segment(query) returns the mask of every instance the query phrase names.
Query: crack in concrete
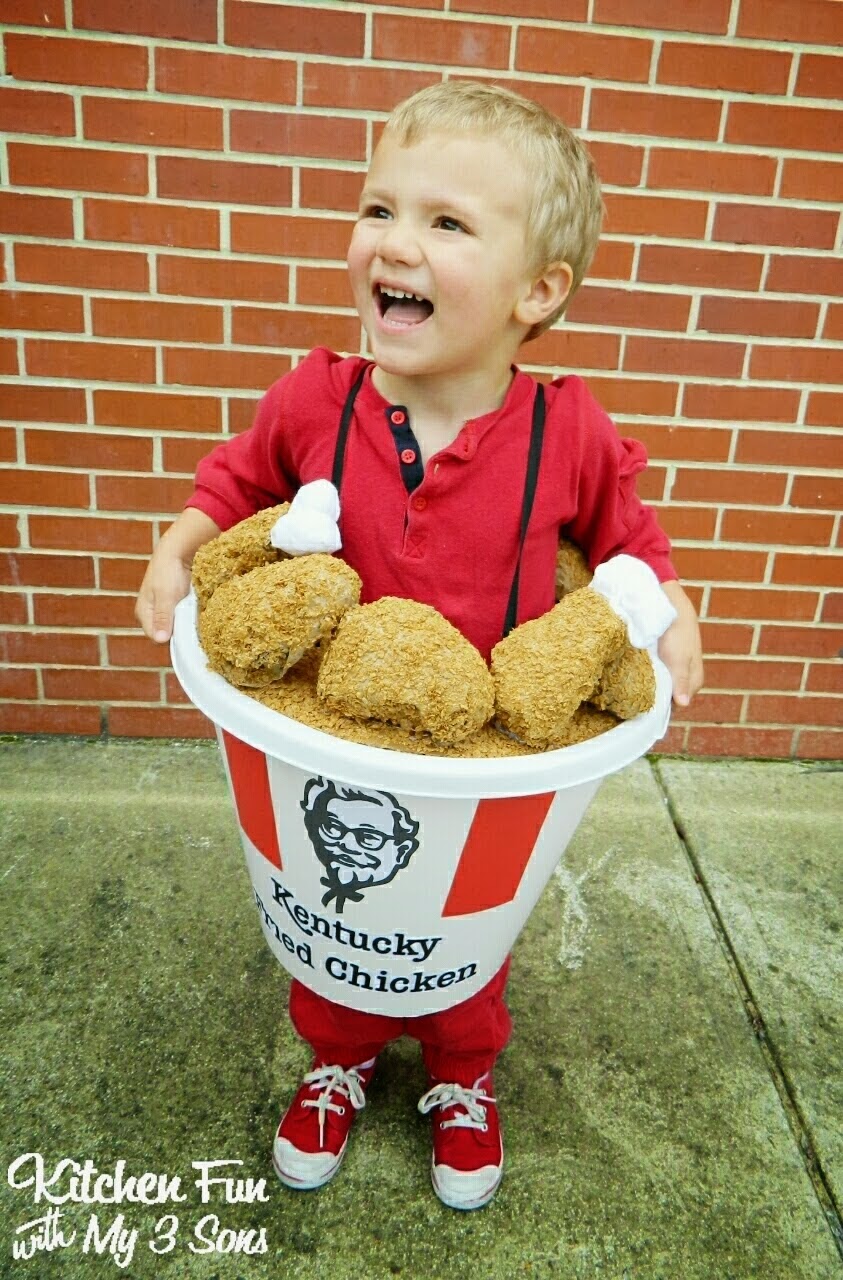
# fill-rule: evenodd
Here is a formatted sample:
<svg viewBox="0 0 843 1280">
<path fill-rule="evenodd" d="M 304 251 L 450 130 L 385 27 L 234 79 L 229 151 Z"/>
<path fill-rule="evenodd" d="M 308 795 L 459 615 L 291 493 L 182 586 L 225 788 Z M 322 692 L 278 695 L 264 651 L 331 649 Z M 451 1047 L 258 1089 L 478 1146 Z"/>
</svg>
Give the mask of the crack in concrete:
<svg viewBox="0 0 843 1280">
<path fill-rule="evenodd" d="M 649 763 L 654 779 L 661 792 L 676 835 L 688 860 L 694 879 L 734 981 L 759 1048 L 778 1095 L 808 1176 L 839 1253 L 843 1259 L 843 1215 L 813 1140 L 810 1127 L 796 1096 L 795 1089 L 774 1041 L 770 1035 L 747 974 L 728 932 L 727 927 L 661 773 L 659 759 L 651 759 Z"/>
</svg>

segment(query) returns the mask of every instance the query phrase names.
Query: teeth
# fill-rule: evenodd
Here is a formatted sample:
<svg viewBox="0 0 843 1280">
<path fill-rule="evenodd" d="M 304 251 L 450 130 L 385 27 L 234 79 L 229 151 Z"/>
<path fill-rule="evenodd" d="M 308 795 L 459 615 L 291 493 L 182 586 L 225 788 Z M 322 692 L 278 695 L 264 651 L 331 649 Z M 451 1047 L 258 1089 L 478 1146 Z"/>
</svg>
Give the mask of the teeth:
<svg viewBox="0 0 843 1280">
<path fill-rule="evenodd" d="M 381 285 L 379 287 L 382 294 L 398 299 L 412 299 L 421 302 L 427 301 L 423 296 Z"/>
</svg>

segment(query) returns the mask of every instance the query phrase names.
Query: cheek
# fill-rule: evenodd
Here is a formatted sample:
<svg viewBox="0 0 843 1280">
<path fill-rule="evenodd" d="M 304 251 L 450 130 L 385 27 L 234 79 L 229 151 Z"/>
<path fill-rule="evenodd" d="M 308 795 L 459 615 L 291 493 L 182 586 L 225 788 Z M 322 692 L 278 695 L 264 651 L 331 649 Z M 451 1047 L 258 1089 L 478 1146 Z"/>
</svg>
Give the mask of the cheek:
<svg viewBox="0 0 843 1280">
<path fill-rule="evenodd" d="M 353 280 L 355 276 L 359 276 L 367 270 L 372 256 L 371 250 L 366 236 L 358 224 L 353 232 L 346 257 L 347 266 Z"/>
<path fill-rule="evenodd" d="M 440 255 L 437 260 L 429 259 L 436 283 L 437 293 L 441 296 L 466 302 L 473 298 L 481 297 L 489 291 L 489 267 L 485 255 L 472 246 L 470 251 Z"/>
</svg>

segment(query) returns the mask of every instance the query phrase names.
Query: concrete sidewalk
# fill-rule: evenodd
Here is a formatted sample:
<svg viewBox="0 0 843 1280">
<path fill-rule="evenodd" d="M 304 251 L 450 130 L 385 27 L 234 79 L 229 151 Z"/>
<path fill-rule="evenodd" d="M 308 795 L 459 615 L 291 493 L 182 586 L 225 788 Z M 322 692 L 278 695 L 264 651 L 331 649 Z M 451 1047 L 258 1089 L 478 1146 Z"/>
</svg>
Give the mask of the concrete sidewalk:
<svg viewBox="0 0 843 1280">
<path fill-rule="evenodd" d="M 472 1215 L 444 1209 L 430 1189 L 427 1123 L 414 1108 L 426 1084 L 415 1044 L 403 1040 L 386 1050 L 337 1180 L 318 1193 L 289 1193 L 273 1178 L 268 1153 L 276 1120 L 310 1062 L 284 1016 L 287 981 L 262 939 L 216 748 L 209 744 L 13 740 L 0 743 L 0 910 L 3 1182 L 0 1275 L 67 1280 L 110 1275 L 299 1280 L 483 1280 L 527 1276 L 622 1280 L 831 1280 L 843 1271 L 843 959 L 841 955 L 843 774 L 829 766 L 788 763 L 644 761 L 605 782 L 517 944 L 509 992 L 516 1030 L 496 1076 L 508 1155 L 504 1182 L 492 1206 Z M 44 1247 L 30 1261 L 12 1258 L 15 1230 L 53 1207 L 7 1185 L 5 1170 L 24 1153 L 40 1153 L 47 1178 L 62 1158 L 93 1161 L 99 1172 L 178 1176 L 183 1202 L 55 1205 L 51 1220 L 18 1234 L 20 1241 L 42 1231 Z M 266 1184 L 266 1201 L 228 1204 L 219 1187 L 203 1205 L 194 1161 L 241 1160 L 227 1172 Z M 118 1267 L 105 1234 L 121 1213 L 124 1233 Z M 18 1166 L 18 1183 L 35 1172 L 32 1159 Z"/>
</svg>

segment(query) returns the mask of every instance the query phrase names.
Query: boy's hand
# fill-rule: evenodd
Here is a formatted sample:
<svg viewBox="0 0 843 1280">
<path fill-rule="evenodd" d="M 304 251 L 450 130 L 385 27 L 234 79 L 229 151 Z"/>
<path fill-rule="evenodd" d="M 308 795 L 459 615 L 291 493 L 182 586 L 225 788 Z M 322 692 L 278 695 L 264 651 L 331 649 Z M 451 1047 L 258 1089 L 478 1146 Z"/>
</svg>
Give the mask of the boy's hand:
<svg viewBox="0 0 843 1280">
<path fill-rule="evenodd" d="M 703 664 L 700 631 L 695 610 L 688 597 L 677 581 L 662 583 L 663 589 L 676 609 L 678 616 L 661 638 L 658 645 L 659 656 L 670 671 L 673 683 L 673 701 L 677 706 L 686 707 L 703 684 Z"/>
<path fill-rule="evenodd" d="M 187 508 L 161 538 L 152 556 L 137 597 L 135 614 L 145 634 L 157 643 L 166 643 L 171 638 L 175 606 L 190 590 L 192 560 L 199 547 L 221 532 L 213 520 L 197 509 Z"/>
<path fill-rule="evenodd" d="M 135 608 L 135 614 L 145 634 L 154 641 L 165 644 L 170 638 L 172 633 L 175 605 L 188 593 L 190 586 L 190 567 L 177 557 L 165 554 L 162 550 L 165 544 L 162 540 L 151 559 L 139 591 Z"/>
</svg>

